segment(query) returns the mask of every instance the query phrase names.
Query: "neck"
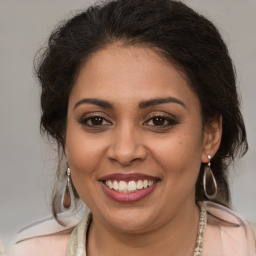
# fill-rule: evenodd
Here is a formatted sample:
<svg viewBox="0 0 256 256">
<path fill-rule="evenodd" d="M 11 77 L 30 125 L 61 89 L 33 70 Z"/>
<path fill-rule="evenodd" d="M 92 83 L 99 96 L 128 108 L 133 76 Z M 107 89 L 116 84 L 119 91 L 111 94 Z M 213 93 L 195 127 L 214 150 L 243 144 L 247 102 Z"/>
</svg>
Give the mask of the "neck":
<svg viewBox="0 0 256 256">
<path fill-rule="evenodd" d="M 174 255 L 176 256 L 193 255 L 196 243 L 199 218 L 199 207 L 194 203 L 188 203 L 181 208 L 170 221 L 154 229 L 142 232 L 129 233 L 112 228 L 110 228 L 102 223 L 97 218 L 93 218 L 88 235 L 87 248 L 87 256 L 109 256 L 116 255 L 117 251 L 119 256 L 135 255 L 140 256 L 159 256 L 157 255 L 166 256 Z"/>
</svg>

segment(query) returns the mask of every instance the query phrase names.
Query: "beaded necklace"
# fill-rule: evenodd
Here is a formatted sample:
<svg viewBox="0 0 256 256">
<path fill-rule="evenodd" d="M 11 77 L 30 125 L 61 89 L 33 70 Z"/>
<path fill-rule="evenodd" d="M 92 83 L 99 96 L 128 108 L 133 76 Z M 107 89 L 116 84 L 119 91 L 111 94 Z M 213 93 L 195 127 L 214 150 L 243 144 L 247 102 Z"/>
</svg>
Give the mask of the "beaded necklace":
<svg viewBox="0 0 256 256">
<path fill-rule="evenodd" d="M 203 238 L 205 231 L 207 219 L 207 215 L 205 207 L 203 203 L 201 204 L 200 205 L 201 210 L 200 212 L 200 216 L 198 228 L 198 232 L 197 239 L 196 248 L 195 248 L 193 256 L 201 256 L 203 248 Z"/>
</svg>

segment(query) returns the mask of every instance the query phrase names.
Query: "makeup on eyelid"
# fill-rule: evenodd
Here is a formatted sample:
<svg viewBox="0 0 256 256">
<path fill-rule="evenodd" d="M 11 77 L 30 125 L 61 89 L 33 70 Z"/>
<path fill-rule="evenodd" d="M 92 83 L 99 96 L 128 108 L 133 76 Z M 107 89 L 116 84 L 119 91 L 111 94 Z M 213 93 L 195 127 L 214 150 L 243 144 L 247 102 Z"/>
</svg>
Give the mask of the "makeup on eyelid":
<svg viewBox="0 0 256 256">
<path fill-rule="evenodd" d="M 143 125 L 148 126 L 152 126 L 165 128 L 171 126 L 175 125 L 179 123 L 177 119 L 174 115 L 166 114 L 168 113 L 163 114 L 159 113 L 153 113 L 145 116 L 149 116 L 147 117 L 142 119 L 146 119 L 148 120 L 142 122 Z M 80 123 L 85 126 L 99 128 L 99 126 L 110 126 L 113 124 L 111 119 L 109 121 L 110 117 L 106 118 L 105 115 L 95 112 L 97 113 L 92 113 L 84 115 L 77 121 Z"/>
</svg>

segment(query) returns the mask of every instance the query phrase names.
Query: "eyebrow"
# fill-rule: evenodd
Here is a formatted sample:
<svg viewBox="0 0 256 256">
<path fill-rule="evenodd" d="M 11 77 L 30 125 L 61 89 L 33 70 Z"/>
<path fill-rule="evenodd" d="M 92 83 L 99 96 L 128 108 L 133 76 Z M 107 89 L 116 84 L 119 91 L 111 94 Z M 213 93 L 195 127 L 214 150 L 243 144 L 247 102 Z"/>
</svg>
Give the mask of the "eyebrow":
<svg viewBox="0 0 256 256">
<path fill-rule="evenodd" d="M 186 108 L 186 105 L 180 100 L 176 98 L 172 97 L 168 97 L 166 98 L 158 98 L 142 101 L 139 104 L 139 108 L 144 109 L 142 108 L 146 108 L 157 105 L 169 103 L 175 103 L 180 105 Z M 109 102 L 104 100 L 93 98 L 84 98 L 76 103 L 74 106 L 73 110 L 75 110 L 79 105 L 84 104 L 90 104 L 97 105 L 97 106 L 109 109 L 113 109 L 113 105 Z"/>
<path fill-rule="evenodd" d="M 175 103 L 179 104 L 185 108 L 186 108 L 186 105 L 180 100 L 176 98 L 172 97 L 167 97 L 165 98 L 160 98 L 152 99 L 140 102 L 139 104 L 139 108 L 145 108 L 161 104 L 170 103 Z"/>
<path fill-rule="evenodd" d="M 99 106 L 105 108 L 112 109 L 113 107 L 113 105 L 107 101 L 99 99 L 91 98 L 85 98 L 77 102 L 74 106 L 73 110 L 75 110 L 79 105 L 88 103 L 91 104 Z"/>
</svg>

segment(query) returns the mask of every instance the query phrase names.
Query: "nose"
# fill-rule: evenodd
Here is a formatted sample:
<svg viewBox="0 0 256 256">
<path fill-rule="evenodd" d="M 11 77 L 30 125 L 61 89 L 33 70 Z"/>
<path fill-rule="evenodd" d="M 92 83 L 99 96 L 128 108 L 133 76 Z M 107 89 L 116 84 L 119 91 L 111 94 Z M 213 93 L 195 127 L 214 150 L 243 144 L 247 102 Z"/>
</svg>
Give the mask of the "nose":
<svg viewBox="0 0 256 256">
<path fill-rule="evenodd" d="M 145 146 L 143 142 L 141 134 L 132 127 L 130 127 L 127 125 L 117 129 L 113 135 L 113 139 L 111 144 L 108 149 L 107 154 L 108 159 L 112 161 L 118 162 L 121 165 L 126 166 L 130 165 L 134 162 L 137 161 L 141 161 L 145 159 L 147 154 L 147 151 Z"/>
</svg>

